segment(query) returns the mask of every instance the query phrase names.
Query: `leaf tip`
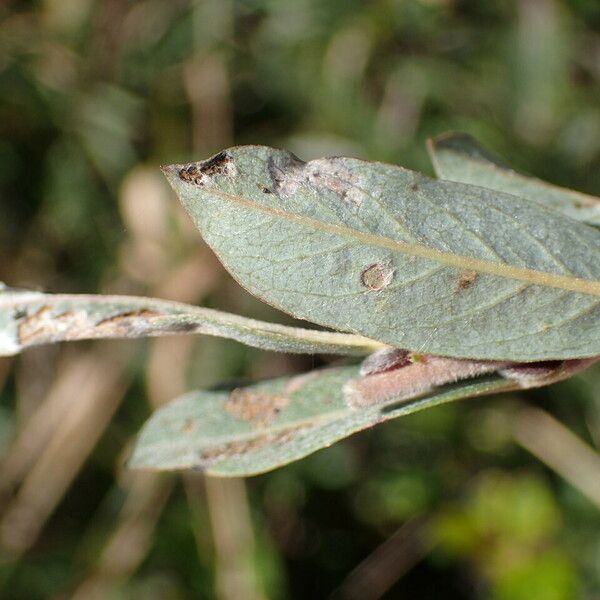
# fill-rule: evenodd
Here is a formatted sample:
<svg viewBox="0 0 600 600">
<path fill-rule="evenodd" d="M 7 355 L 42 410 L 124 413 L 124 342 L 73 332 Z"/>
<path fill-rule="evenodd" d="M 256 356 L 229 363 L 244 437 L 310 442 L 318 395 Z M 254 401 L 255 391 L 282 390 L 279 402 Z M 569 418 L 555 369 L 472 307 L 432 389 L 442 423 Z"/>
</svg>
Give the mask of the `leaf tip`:
<svg viewBox="0 0 600 600">
<path fill-rule="evenodd" d="M 173 164 L 168 165 L 160 165 L 160 169 L 167 180 L 172 187 L 175 188 L 175 184 L 178 178 L 178 171 L 185 165 Z"/>
<path fill-rule="evenodd" d="M 236 171 L 232 154 L 227 150 L 223 150 L 210 158 L 203 161 L 180 164 L 164 165 L 160 167 L 170 184 L 175 188 L 179 186 L 182 182 L 200 187 L 210 183 L 214 177 L 235 175 Z"/>
</svg>

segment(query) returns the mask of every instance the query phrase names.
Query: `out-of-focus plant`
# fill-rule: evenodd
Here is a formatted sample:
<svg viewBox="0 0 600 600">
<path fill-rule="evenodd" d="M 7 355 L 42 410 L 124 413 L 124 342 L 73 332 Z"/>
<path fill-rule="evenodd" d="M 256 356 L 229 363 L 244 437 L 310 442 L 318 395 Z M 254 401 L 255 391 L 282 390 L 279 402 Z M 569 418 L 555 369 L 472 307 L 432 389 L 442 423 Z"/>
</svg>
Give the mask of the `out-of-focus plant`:
<svg viewBox="0 0 600 600">
<path fill-rule="evenodd" d="M 476 481 L 462 505 L 450 506 L 431 523 L 432 536 L 438 545 L 437 553 L 440 560 L 461 559 L 470 561 L 475 568 L 484 572 L 494 591 L 493 597 L 499 600 L 541 599 L 550 598 L 557 600 L 576 597 L 580 592 L 569 559 L 556 543 L 556 537 L 562 525 L 552 494 L 544 483 L 532 476 L 512 476 L 499 472 L 486 472 Z"/>
</svg>

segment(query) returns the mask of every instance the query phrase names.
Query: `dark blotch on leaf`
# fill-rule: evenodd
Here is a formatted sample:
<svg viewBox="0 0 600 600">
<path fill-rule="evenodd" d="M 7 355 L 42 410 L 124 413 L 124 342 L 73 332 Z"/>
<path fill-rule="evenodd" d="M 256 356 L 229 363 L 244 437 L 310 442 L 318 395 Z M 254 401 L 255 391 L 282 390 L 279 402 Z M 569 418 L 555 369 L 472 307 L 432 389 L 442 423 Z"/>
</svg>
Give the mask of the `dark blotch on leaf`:
<svg viewBox="0 0 600 600">
<path fill-rule="evenodd" d="M 231 156 L 227 152 L 223 151 L 213 157 L 201 163 L 199 168 L 201 173 L 210 176 L 217 174 L 224 174 L 226 171 L 226 166 L 231 160 Z"/>
<path fill-rule="evenodd" d="M 19 320 L 27 316 L 27 314 L 28 314 L 26 309 L 19 308 L 15 310 L 13 314 L 13 319 L 15 320 Z"/>
<path fill-rule="evenodd" d="M 475 282 L 478 277 L 478 272 L 470 270 L 468 271 L 464 271 L 461 275 L 458 281 L 458 289 L 462 290 L 467 288 L 471 286 Z"/>
<path fill-rule="evenodd" d="M 524 363 L 517 363 L 501 371 L 504 376 L 512 379 L 523 380 L 541 380 L 557 373 L 563 366 L 566 361 L 554 360 L 546 361 Z"/>
<path fill-rule="evenodd" d="M 203 162 L 190 164 L 180 169 L 178 175 L 181 180 L 198 185 L 202 185 L 211 177 L 215 175 L 224 175 L 228 173 L 228 167 L 232 160 L 231 156 L 224 150 L 211 158 Z"/>
<path fill-rule="evenodd" d="M 196 330 L 198 327 L 198 323 L 191 321 L 186 321 L 182 320 L 174 323 L 169 323 L 169 331 L 178 332 L 190 332 Z"/>
<path fill-rule="evenodd" d="M 385 348 L 370 355 L 362 362 L 360 370 L 361 376 L 365 376 L 380 373 L 407 366 L 413 363 L 411 351 L 398 348 Z"/>
</svg>

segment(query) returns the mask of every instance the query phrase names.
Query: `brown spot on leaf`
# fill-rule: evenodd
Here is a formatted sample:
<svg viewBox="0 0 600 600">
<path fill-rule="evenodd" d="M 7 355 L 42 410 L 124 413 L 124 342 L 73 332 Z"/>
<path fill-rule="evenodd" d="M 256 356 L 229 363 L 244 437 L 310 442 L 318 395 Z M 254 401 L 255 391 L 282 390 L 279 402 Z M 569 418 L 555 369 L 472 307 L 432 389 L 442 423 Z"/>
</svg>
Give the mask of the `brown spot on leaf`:
<svg viewBox="0 0 600 600">
<path fill-rule="evenodd" d="M 95 324 L 98 334 L 102 333 L 111 337 L 126 336 L 134 329 L 139 329 L 142 325 L 145 319 L 152 317 L 158 316 L 162 313 L 153 310 L 145 309 L 124 312 L 104 319 Z"/>
<path fill-rule="evenodd" d="M 127 337 L 131 334 L 139 337 L 147 327 L 144 319 L 161 314 L 155 311 L 144 309 L 120 313 L 99 321 L 95 321 L 91 318 L 89 313 L 83 310 L 57 312 L 50 306 L 42 306 L 37 312 L 21 320 L 18 330 L 19 342 L 24 345 L 29 345 L 46 343 L 65 340 L 74 340 L 113 337 Z"/>
<path fill-rule="evenodd" d="M 194 421 L 191 417 L 187 417 L 189 418 L 186 418 L 180 430 L 184 433 L 190 433 L 196 429 Z"/>
<path fill-rule="evenodd" d="M 232 415 L 237 418 L 248 422 L 256 427 L 263 428 L 270 425 L 279 412 L 285 408 L 289 402 L 287 397 L 257 392 L 238 388 L 232 391 L 225 405 L 225 409 Z"/>
<path fill-rule="evenodd" d="M 361 281 L 364 286 L 373 291 L 380 291 L 386 288 L 391 282 L 394 276 L 394 269 L 387 263 L 374 263 L 363 270 L 361 274 Z"/>
<path fill-rule="evenodd" d="M 469 287 L 476 281 L 478 277 L 478 273 L 476 271 L 470 270 L 462 272 L 459 278 L 457 285 L 458 289 L 461 290 L 465 289 Z"/>
<path fill-rule="evenodd" d="M 263 448 L 269 446 L 281 445 L 291 441 L 294 437 L 310 427 L 306 425 L 300 425 L 278 431 L 265 433 L 257 437 L 245 440 L 239 440 L 230 442 L 203 449 L 200 453 L 200 460 L 204 463 L 213 463 L 230 458 L 246 454 Z"/>
<path fill-rule="evenodd" d="M 160 313 L 154 310 L 143 308 L 145 309 L 140 309 L 123 312 L 104 319 L 98 322 L 98 325 L 109 323 L 118 322 L 124 319 L 134 317 L 138 318 L 141 317 L 149 317 L 158 316 Z"/>
<path fill-rule="evenodd" d="M 270 189 L 266 186 L 261 184 L 257 184 L 258 189 L 263 193 L 266 194 L 271 194 L 273 193 L 271 189 Z"/>
<path fill-rule="evenodd" d="M 89 316 L 83 311 L 65 311 L 55 315 L 51 306 L 42 306 L 38 311 L 22 320 L 18 329 L 18 335 L 20 343 L 24 345 L 45 343 L 68 338 L 70 332 L 86 329 L 90 326 Z"/>
<path fill-rule="evenodd" d="M 189 183 L 201 186 L 206 184 L 214 175 L 230 175 L 233 171 L 233 163 L 231 155 L 223 151 L 203 162 L 192 163 L 181 168 L 178 173 L 180 179 Z"/>
<path fill-rule="evenodd" d="M 200 173 L 198 168 L 196 164 L 192 164 L 181 168 L 178 173 L 179 178 L 184 181 L 191 183 L 201 183 L 196 179 L 200 177 Z"/>
</svg>

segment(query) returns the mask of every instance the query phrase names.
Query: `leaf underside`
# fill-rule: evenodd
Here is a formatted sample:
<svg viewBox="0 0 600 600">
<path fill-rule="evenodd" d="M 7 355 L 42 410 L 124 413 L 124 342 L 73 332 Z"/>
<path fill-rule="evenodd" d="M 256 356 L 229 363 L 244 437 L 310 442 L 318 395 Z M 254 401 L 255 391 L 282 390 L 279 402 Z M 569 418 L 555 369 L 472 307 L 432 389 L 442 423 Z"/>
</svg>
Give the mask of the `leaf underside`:
<svg viewBox="0 0 600 600">
<path fill-rule="evenodd" d="M 133 468 L 159 470 L 199 469 L 216 476 L 242 476 L 258 474 L 299 459 L 359 431 L 381 422 L 455 400 L 514 389 L 514 384 L 499 376 L 462 382 L 440 388 L 434 392 L 407 401 L 387 403 L 360 410 L 349 409 L 343 391 L 343 384 L 359 375 L 357 366 L 324 369 L 300 376 L 269 381 L 231 392 L 194 391 L 181 397 L 155 412 L 140 432 L 129 466 Z"/>
<path fill-rule="evenodd" d="M 134 338 L 180 334 L 205 334 L 233 339 L 248 345 L 268 350 L 296 353 L 330 353 L 344 355 L 363 356 L 383 347 L 380 343 L 363 337 L 334 332 L 312 330 L 263 322 L 216 310 L 153 298 L 101 295 L 49 294 L 32 291 L 7 288 L 0 283 L 0 356 L 14 355 L 29 347 L 41 344 L 85 339 Z"/>
<path fill-rule="evenodd" d="M 428 148 L 437 176 L 441 179 L 475 185 L 511 194 L 543 204 L 555 209 L 574 219 L 596 226 L 600 226 L 600 198 L 550 184 L 536 178 L 528 177 L 516 172 L 492 155 L 470 136 L 462 133 L 448 133 L 428 141 Z"/>
<path fill-rule="evenodd" d="M 485 188 L 448 181 L 435 180 L 399 167 L 347 158 L 318 159 L 305 164 L 287 151 L 257 146 L 231 148 L 204 162 L 164 167 L 164 171 L 203 236 L 235 278 L 254 295 L 296 317 L 414 351 L 465 358 L 523 361 L 586 357 L 600 354 L 600 231 L 529 200 Z"/>
</svg>

